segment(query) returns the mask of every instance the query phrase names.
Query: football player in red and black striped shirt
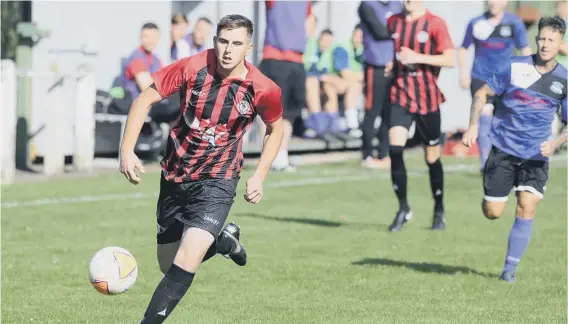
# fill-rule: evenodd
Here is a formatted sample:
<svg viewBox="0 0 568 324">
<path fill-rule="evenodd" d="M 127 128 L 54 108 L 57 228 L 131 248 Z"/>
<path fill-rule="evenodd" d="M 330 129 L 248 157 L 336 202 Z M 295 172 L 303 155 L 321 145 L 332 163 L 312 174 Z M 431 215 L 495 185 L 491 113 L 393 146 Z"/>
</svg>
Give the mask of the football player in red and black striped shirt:
<svg viewBox="0 0 568 324">
<path fill-rule="evenodd" d="M 267 128 L 263 152 L 255 172 L 247 182 L 245 198 L 248 202 L 259 203 L 263 196 L 263 182 L 280 147 L 284 131 L 280 88 L 253 66 L 246 62 L 245 58 L 252 49 L 251 39 L 253 28 L 251 20 L 239 15 L 229 15 L 220 20 L 214 40 L 214 48 L 193 56 L 185 58 L 158 71 L 154 79 L 154 84 L 142 93 L 134 103 L 129 114 L 121 150 L 121 172 L 132 182 L 136 184 L 141 180 L 135 171 L 145 172 L 133 151 L 134 145 L 150 106 L 176 92 L 180 95 L 181 114 L 169 137 L 166 155 L 162 163 L 161 183 L 157 209 L 158 232 L 157 236 L 159 265 L 165 275 L 155 291 L 141 323 L 146 324 L 162 323 L 188 290 L 201 263 L 218 253 L 230 258 L 241 267 L 246 264 L 246 251 L 239 240 L 241 230 L 232 222 L 222 229 L 233 201 L 243 162 L 242 146 L 244 133 L 250 128 L 255 117 L 259 114 Z"/>
<path fill-rule="evenodd" d="M 391 89 L 390 134 L 391 177 L 394 189 L 399 201 L 400 207 L 391 226 L 389 231 L 399 231 L 405 222 L 413 216 L 407 201 L 407 175 L 403 158 L 403 150 L 408 137 L 408 130 L 414 120 L 416 126 L 416 134 L 420 136 L 425 147 L 426 162 L 429 168 L 431 188 L 435 203 L 432 229 L 443 230 L 445 226 L 444 221 L 443 192 L 443 169 L 440 160 L 440 150 L 441 120 L 439 107 L 446 100 L 437 85 L 437 80 L 441 67 L 451 67 L 455 65 L 454 47 L 445 22 L 439 17 L 434 15 L 423 7 L 422 1 L 403 1 L 404 12 L 391 16 L 387 23 L 389 31 L 394 42 L 395 60 L 393 65 L 394 81 Z"/>
</svg>

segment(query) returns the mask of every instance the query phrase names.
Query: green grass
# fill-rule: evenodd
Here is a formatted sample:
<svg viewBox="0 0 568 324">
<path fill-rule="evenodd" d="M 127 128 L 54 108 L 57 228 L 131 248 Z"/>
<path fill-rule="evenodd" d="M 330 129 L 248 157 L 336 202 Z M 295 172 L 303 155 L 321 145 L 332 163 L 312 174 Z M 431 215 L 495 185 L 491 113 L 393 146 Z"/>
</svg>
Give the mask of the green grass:
<svg viewBox="0 0 568 324">
<path fill-rule="evenodd" d="M 249 255 L 249 264 L 242 269 L 223 257 L 216 257 L 202 266 L 189 292 L 166 323 L 358 324 L 363 323 L 480 323 L 566 323 L 566 238 L 567 172 L 564 161 L 553 163 L 545 199 L 538 207 L 532 240 L 518 270 L 518 285 L 509 285 L 497 280 L 506 252 L 507 238 L 513 219 L 515 199 L 512 195 L 505 216 L 491 223 L 481 215 L 479 205 L 482 195 L 481 179 L 475 171 L 446 173 L 446 192 L 447 232 L 430 232 L 432 204 L 426 169 L 420 158 L 409 161 L 409 198 L 415 216 L 400 233 L 388 233 L 387 229 L 397 208 L 388 173 L 359 170 L 356 161 L 342 164 L 302 168 L 298 174 L 271 174 L 266 184 L 264 201 L 258 206 L 248 205 L 241 197 L 249 170 L 244 172 L 235 204 L 228 220 L 239 223 Z M 158 173 L 146 174 L 140 187 L 130 186 L 119 173 L 90 178 L 2 187 L 2 202 L 31 201 L 35 199 L 139 192 L 147 194 L 146 198 L 2 208 L 2 323 L 138 323 L 161 276 L 155 257 L 155 194 L 158 189 Z M 139 279 L 131 290 L 120 296 L 102 296 L 88 284 L 87 267 L 90 258 L 98 249 L 110 245 L 122 246 L 133 253 L 139 264 Z M 445 159 L 445 165 L 448 170 L 463 161 Z M 475 168 L 474 160 L 464 161 Z M 315 178 L 324 183 L 313 184 Z M 293 185 L 299 180 L 304 185 Z"/>
</svg>

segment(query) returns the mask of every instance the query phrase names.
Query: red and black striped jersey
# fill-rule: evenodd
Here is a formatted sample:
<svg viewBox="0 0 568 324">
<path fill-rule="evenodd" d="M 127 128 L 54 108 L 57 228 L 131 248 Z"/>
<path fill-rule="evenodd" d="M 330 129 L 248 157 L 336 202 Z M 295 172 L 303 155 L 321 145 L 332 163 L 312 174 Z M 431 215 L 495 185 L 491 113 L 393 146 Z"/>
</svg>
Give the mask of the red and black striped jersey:
<svg viewBox="0 0 568 324">
<path fill-rule="evenodd" d="M 391 90 L 391 103 L 407 108 L 409 112 L 423 115 L 438 111 L 441 104 L 445 101 L 445 97 L 437 85 L 437 80 L 441 69 L 440 67 L 423 64 L 415 64 L 411 66 L 405 66 L 397 59 L 402 46 L 421 54 L 434 55 L 442 54 L 445 50 L 454 48 L 446 24 L 442 18 L 432 14 L 427 10 L 425 14 L 414 20 L 409 20 L 404 12 L 391 16 L 388 20 L 387 25 L 390 35 L 394 42 L 395 60 L 393 68 L 394 80 Z"/>
<path fill-rule="evenodd" d="M 217 60 L 213 48 L 199 54 L 182 59 L 158 71 L 154 77 L 154 84 L 162 98 L 166 98 L 178 90 L 180 95 L 181 114 L 179 120 L 170 132 L 165 156 L 161 163 L 164 177 L 169 181 L 179 182 L 196 181 L 208 178 L 235 178 L 239 176 L 243 162 L 242 148 L 244 135 L 250 128 L 257 114 L 267 123 L 273 123 L 282 116 L 281 89 L 255 67 L 245 62 L 247 73 L 243 78 L 223 78 L 216 73 Z"/>
</svg>

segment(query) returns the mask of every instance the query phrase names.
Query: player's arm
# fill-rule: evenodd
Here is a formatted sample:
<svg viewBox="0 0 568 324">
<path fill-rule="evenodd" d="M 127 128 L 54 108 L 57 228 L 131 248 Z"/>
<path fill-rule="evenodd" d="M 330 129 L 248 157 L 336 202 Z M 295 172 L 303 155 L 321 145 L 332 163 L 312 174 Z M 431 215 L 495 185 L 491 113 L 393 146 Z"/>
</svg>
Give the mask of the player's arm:
<svg viewBox="0 0 568 324">
<path fill-rule="evenodd" d="M 515 30 L 514 34 L 515 40 L 515 47 L 521 51 L 522 56 L 527 56 L 532 55 L 532 50 L 529 45 L 528 32 L 524 23 L 519 17 L 516 21 L 514 26 Z"/>
<path fill-rule="evenodd" d="M 436 46 L 435 50 L 437 54 L 432 55 L 417 53 L 406 47 L 401 47 L 401 51 L 399 54 L 399 59 L 403 65 L 416 64 L 423 64 L 441 67 L 454 67 L 456 62 L 455 55 L 455 50 L 446 25 L 444 21 L 438 19 L 433 27 L 431 36 L 435 42 Z"/>
<path fill-rule="evenodd" d="M 263 149 L 259 161 L 253 174 L 247 182 L 246 191 L 244 198 L 248 202 L 257 204 L 263 198 L 263 190 L 262 185 L 280 148 L 284 134 L 284 123 L 282 119 L 282 101 L 280 88 L 275 87 L 271 89 L 262 97 L 257 106 L 257 112 L 262 119 L 266 126 L 266 132 L 263 145 Z"/>
<path fill-rule="evenodd" d="M 552 156 L 557 149 L 564 144 L 568 142 L 568 127 L 566 127 L 568 120 L 568 109 L 567 98 L 565 97 L 561 104 L 561 115 L 562 123 L 564 124 L 564 128 L 557 138 L 541 143 L 540 148 L 541 154 L 546 157 Z"/>
<path fill-rule="evenodd" d="M 471 46 L 473 38 L 473 23 L 474 22 L 470 21 L 467 26 L 465 35 L 461 46 L 458 50 L 458 61 L 460 72 L 460 86 L 463 88 L 468 88 L 470 83 L 470 74 L 468 70 L 467 49 Z"/>
<path fill-rule="evenodd" d="M 401 51 L 399 55 L 399 59 L 403 65 L 416 64 L 424 64 L 433 66 L 444 67 L 454 67 L 456 62 L 455 55 L 455 51 L 453 48 L 449 48 L 443 51 L 442 54 L 433 55 L 416 53 L 410 49 L 405 47 L 401 47 Z"/>
<path fill-rule="evenodd" d="M 135 170 L 145 173 L 138 158 L 134 153 L 134 148 L 143 125 L 152 105 L 166 98 L 179 89 L 183 82 L 184 74 L 183 68 L 187 59 L 183 59 L 160 70 L 156 73 L 156 78 L 155 82 L 145 89 L 134 101 L 130 109 L 127 119 L 120 149 L 120 170 L 131 183 L 137 184 L 141 181 Z"/>
<path fill-rule="evenodd" d="M 362 1 L 358 9 L 358 14 L 360 18 L 362 23 L 366 26 L 369 32 L 375 41 L 382 40 L 386 40 L 390 39 L 390 35 L 388 31 L 387 26 L 380 21 L 375 13 L 374 9 L 367 4 Z"/>
<path fill-rule="evenodd" d="M 464 135 L 462 141 L 465 146 L 469 147 L 475 144 L 477 139 L 479 122 L 482 110 L 485 105 L 487 101 L 487 96 L 495 96 L 496 94 L 494 90 L 485 83 L 474 95 L 471 108 L 470 115 L 468 131 Z"/>
</svg>

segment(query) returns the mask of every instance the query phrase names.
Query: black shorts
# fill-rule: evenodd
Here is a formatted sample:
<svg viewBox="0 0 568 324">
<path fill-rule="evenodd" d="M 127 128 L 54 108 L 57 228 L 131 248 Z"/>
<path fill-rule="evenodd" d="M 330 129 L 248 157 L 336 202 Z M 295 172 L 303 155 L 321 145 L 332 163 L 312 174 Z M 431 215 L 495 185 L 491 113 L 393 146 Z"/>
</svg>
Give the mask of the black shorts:
<svg viewBox="0 0 568 324">
<path fill-rule="evenodd" d="M 390 127 L 401 126 L 409 129 L 413 121 L 416 123 L 416 135 L 420 136 L 423 144 L 427 146 L 432 146 L 439 145 L 441 140 L 441 116 L 439 111 L 422 115 L 410 113 L 407 109 L 396 104 L 392 104 L 390 111 Z"/>
<path fill-rule="evenodd" d="M 513 188 L 517 191 L 527 191 L 532 193 L 542 199 L 545 192 L 549 166 L 548 162 L 536 160 L 527 160 L 516 157 L 504 152 L 493 146 L 485 166 L 483 183 L 484 187 L 484 200 L 492 202 L 502 202 L 507 201 L 510 192 Z"/>
<path fill-rule="evenodd" d="M 486 82 L 483 81 L 479 79 L 473 78 L 471 79 L 470 88 L 471 94 L 472 98 L 473 98 L 475 94 Z M 486 104 L 495 104 L 495 97 L 493 96 L 489 96 L 488 95 Z"/>
<path fill-rule="evenodd" d="M 220 234 L 234 200 L 239 179 L 207 179 L 193 182 L 177 183 L 165 180 L 162 175 L 160 183 L 160 191 L 157 206 L 157 244 L 164 244 L 176 242 L 180 240 L 183 234 L 184 225 L 209 231 L 215 238 Z"/>
<path fill-rule="evenodd" d="M 260 71 L 278 85 L 281 89 L 282 95 L 283 115 L 283 119 L 292 122 L 300 116 L 305 105 L 306 91 L 306 73 L 303 64 L 294 62 L 269 59 L 261 62 L 259 67 Z"/>
</svg>

